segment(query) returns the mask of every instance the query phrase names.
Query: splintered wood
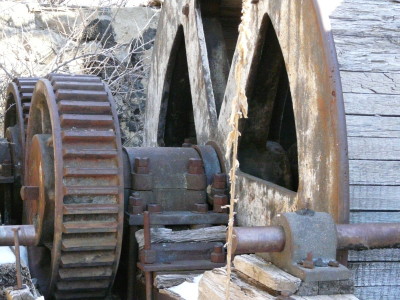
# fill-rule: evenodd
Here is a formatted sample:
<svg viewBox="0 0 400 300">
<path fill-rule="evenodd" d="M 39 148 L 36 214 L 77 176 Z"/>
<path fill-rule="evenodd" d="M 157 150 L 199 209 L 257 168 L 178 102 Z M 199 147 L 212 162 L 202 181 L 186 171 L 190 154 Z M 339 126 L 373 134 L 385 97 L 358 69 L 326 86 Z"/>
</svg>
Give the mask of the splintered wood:
<svg viewBox="0 0 400 300">
<path fill-rule="evenodd" d="M 199 284 L 199 295 L 198 300 L 225 300 L 226 269 L 222 268 L 218 268 L 210 271 L 205 272 Z M 240 276 L 236 269 L 231 273 L 230 296 L 230 300 L 260 300 L 277 299 L 261 287 L 250 283 L 241 276 Z M 295 295 L 291 296 L 294 300 L 358 300 L 358 298 L 352 295 L 330 295 L 308 296 L 298 296 Z"/>
<path fill-rule="evenodd" d="M 234 260 L 234 265 L 236 270 L 241 272 L 260 283 L 273 290 L 278 291 L 288 291 L 294 294 L 299 288 L 301 283 L 300 279 L 291 275 L 276 267 L 276 266 L 269 262 L 264 261 L 263 259 L 254 255 L 242 255 L 240 256 L 236 256 Z"/>
<path fill-rule="evenodd" d="M 226 233 L 226 226 L 214 226 L 212 227 L 177 231 L 167 228 L 151 228 L 151 243 L 172 243 L 195 242 L 220 242 L 225 241 Z M 144 244 L 143 228 L 135 233 L 139 248 L 143 248 Z"/>
</svg>

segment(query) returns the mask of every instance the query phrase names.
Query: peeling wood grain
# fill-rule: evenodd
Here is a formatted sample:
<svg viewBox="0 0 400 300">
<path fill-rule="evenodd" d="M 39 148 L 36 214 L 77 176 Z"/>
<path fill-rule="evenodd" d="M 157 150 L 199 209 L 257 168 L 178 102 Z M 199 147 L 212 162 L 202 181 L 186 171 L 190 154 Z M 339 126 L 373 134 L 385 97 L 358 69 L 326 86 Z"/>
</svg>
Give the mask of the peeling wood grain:
<svg viewBox="0 0 400 300">
<path fill-rule="evenodd" d="M 340 70 L 345 71 L 382 72 L 400 72 L 400 38 L 396 39 L 392 37 L 364 37 L 344 36 L 336 35 L 335 39 L 338 57 L 340 62 Z"/>
<path fill-rule="evenodd" d="M 289 291 L 294 293 L 298 290 L 301 283 L 300 279 L 276 267 L 276 266 L 269 262 L 264 261 L 263 259 L 255 255 L 241 255 L 235 257 L 234 262 L 235 269 L 246 275 L 267 287 L 275 291 Z"/>
<path fill-rule="evenodd" d="M 350 213 L 350 223 L 399 223 L 400 221 L 400 213 L 399 211 L 393 212 L 380 212 L 360 211 L 354 211 Z"/>
<path fill-rule="evenodd" d="M 357 186 L 350 186 L 350 196 L 352 200 L 350 205 L 352 210 L 366 210 L 385 211 L 396 210 L 400 211 L 400 186 L 385 186 L 363 185 Z"/>
<path fill-rule="evenodd" d="M 391 73 L 355 72 L 341 71 L 341 77 L 342 81 L 343 91 L 347 93 L 355 93 L 378 94 L 383 94 L 400 95 L 400 73 Z"/>
<path fill-rule="evenodd" d="M 345 107 L 346 114 L 359 115 L 379 115 L 383 116 L 387 115 L 394 116 L 400 116 L 400 95 L 371 94 L 344 93 L 344 97 Z"/>
</svg>

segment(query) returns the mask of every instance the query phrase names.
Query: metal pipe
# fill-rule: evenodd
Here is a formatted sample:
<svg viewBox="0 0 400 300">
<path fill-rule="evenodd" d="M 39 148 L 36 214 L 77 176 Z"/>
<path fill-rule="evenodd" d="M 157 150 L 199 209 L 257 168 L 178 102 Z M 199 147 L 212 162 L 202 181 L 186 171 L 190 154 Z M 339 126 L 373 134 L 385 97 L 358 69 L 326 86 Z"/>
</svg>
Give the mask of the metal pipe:
<svg viewBox="0 0 400 300">
<path fill-rule="evenodd" d="M 17 283 L 17 287 L 19 290 L 22 289 L 22 278 L 21 271 L 20 252 L 19 234 L 20 228 L 18 227 L 12 229 L 14 233 L 14 243 L 16 263 L 16 273 Z"/>
<path fill-rule="evenodd" d="M 23 246 L 31 246 L 35 245 L 35 227 L 32 225 L 20 225 L 18 226 L 0 226 L 0 246 L 13 246 L 14 244 L 14 234 L 13 230 L 17 228 L 19 228 L 19 244 Z"/>
<path fill-rule="evenodd" d="M 383 248 L 400 248 L 400 223 L 368 223 L 364 224 L 340 224 L 336 225 L 336 231 L 338 243 L 337 250 L 361 250 Z M 235 227 L 233 233 L 233 253 L 238 254 L 270 252 L 279 252 L 283 250 L 285 245 L 285 234 L 283 228 L 279 226 L 267 226 L 263 227 Z"/>
<path fill-rule="evenodd" d="M 383 248 L 400 248 L 400 223 L 369 223 L 365 224 L 340 224 L 336 225 L 338 241 L 338 249 L 343 250 L 361 250 Z"/>
<path fill-rule="evenodd" d="M 283 228 L 280 226 L 261 226 L 259 227 L 234 227 L 233 232 L 232 251 L 236 254 L 254 253 L 271 252 L 279 252 L 283 250 L 285 245 L 285 234 Z"/>
</svg>

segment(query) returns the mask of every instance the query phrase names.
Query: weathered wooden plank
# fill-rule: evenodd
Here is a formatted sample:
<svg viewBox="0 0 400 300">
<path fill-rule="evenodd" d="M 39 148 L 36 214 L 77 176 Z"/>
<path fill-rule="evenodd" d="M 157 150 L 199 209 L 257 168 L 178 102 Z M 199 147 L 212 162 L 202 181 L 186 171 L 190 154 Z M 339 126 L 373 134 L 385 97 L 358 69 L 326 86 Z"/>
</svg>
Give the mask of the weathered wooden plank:
<svg viewBox="0 0 400 300">
<path fill-rule="evenodd" d="M 226 298 L 225 292 L 226 282 L 226 269 L 220 268 L 205 272 L 199 284 L 199 295 L 198 300 L 225 300 Z M 263 300 L 274 299 L 276 298 L 258 287 L 246 281 L 235 272 L 233 272 L 230 287 L 230 300 Z M 357 300 L 358 298 L 353 295 L 347 295 L 332 295 L 310 296 L 290 296 L 296 300 Z"/>
<path fill-rule="evenodd" d="M 367 286 L 382 286 L 399 285 L 400 271 L 400 263 L 396 262 L 358 262 L 356 263 L 350 263 L 349 268 L 355 271 L 354 279 L 354 283 L 356 287 Z"/>
<path fill-rule="evenodd" d="M 354 212 L 350 212 L 350 222 L 353 223 L 396 223 L 400 222 L 400 212 L 396 211 L 397 212 L 368 212 L 364 211 L 356 212 L 352 211 Z"/>
<path fill-rule="evenodd" d="M 225 300 L 226 274 L 226 269 L 220 268 L 205 272 L 199 284 L 199 295 L 198 300 Z M 276 299 L 272 296 L 266 292 L 250 284 L 241 279 L 234 271 L 231 276 L 230 293 L 230 300 L 259 300 Z"/>
<path fill-rule="evenodd" d="M 392 37 L 360 37 L 335 35 L 336 46 L 340 70 L 345 71 L 383 72 L 400 72 L 400 37 L 397 41 Z"/>
<path fill-rule="evenodd" d="M 214 226 L 212 227 L 208 227 L 188 230 L 174 231 L 168 228 L 151 228 L 151 243 L 165 243 L 200 242 L 216 242 L 225 241 L 226 233 L 226 226 Z M 136 231 L 135 235 L 140 249 L 144 246 L 144 236 L 143 229 Z"/>
<path fill-rule="evenodd" d="M 372 249 L 374 250 L 353 251 L 349 251 L 349 256 L 348 260 L 351 262 L 383 262 L 387 261 L 400 262 L 400 249 Z"/>
<path fill-rule="evenodd" d="M 269 262 L 264 261 L 263 259 L 255 255 L 242 255 L 235 257 L 234 262 L 235 269 L 241 272 L 272 290 L 279 291 L 289 291 L 293 293 L 297 291 L 301 283 L 301 280 L 278 268 L 276 266 Z"/>
<path fill-rule="evenodd" d="M 400 73 L 388 73 L 360 72 L 356 72 L 340 71 L 343 90 L 343 92 L 350 93 L 382 94 L 400 95 Z"/>
<path fill-rule="evenodd" d="M 359 114 L 364 115 L 379 115 L 383 116 L 387 115 L 394 116 L 400 116 L 400 95 L 371 94 L 349 93 L 344 93 L 344 98 L 345 108 L 346 114 L 351 114 L 355 115 Z"/>
<path fill-rule="evenodd" d="M 184 282 L 194 282 L 194 278 L 200 275 L 202 273 L 198 272 L 190 272 L 168 273 L 162 273 L 158 272 L 156 273 L 155 273 L 153 285 L 157 288 L 159 289 L 163 289 L 171 287 L 176 286 Z"/>
<path fill-rule="evenodd" d="M 400 186 L 383 186 L 363 185 L 358 186 L 350 186 L 350 208 L 353 210 L 380 210 L 385 211 L 396 210 L 400 210 Z"/>
<path fill-rule="evenodd" d="M 350 115 L 346 116 L 347 129 L 347 133 L 349 137 L 379 137 L 396 138 L 400 138 L 400 117 L 376 116 L 368 116 Z"/>
<path fill-rule="evenodd" d="M 379 286 L 361 287 L 357 287 L 356 290 L 355 295 L 361 299 L 364 300 L 375 300 L 379 299 L 390 300 L 397 300 L 399 299 L 400 291 L 400 285 L 395 285 L 397 286 Z"/>
<path fill-rule="evenodd" d="M 400 160 L 400 139 L 396 138 L 376 138 L 354 137 L 348 137 L 348 143 L 349 159 L 356 160 Z M 400 123 L 400 117 L 399 120 Z"/>
<path fill-rule="evenodd" d="M 394 185 L 392 186 L 400 185 L 400 161 L 380 161 L 358 160 L 349 160 L 350 180 L 350 184 L 367 185 Z"/>
<path fill-rule="evenodd" d="M 374 0 L 368 0 L 364 1 L 360 0 L 346 0 L 342 1 L 336 1 L 340 4 L 331 12 L 330 17 L 335 37 L 338 35 L 345 35 L 358 37 L 365 36 L 380 37 L 385 36 L 398 38 L 399 21 L 400 9 L 397 0 L 382 0 L 378 1 Z"/>
</svg>

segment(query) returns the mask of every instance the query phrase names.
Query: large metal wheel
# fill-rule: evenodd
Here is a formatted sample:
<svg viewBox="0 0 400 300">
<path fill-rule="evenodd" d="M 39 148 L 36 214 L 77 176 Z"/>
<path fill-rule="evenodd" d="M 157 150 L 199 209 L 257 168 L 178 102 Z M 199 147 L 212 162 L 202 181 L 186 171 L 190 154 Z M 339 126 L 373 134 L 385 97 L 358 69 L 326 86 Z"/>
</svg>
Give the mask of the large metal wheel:
<svg viewBox="0 0 400 300">
<path fill-rule="evenodd" d="M 26 146 L 25 169 L 25 185 L 22 191 L 24 202 L 24 223 L 36 225 L 36 246 L 28 249 L 30 268 L 33 277 L 38 279 L 39 288 L 46 298 L 67 299 L 105 298 L 113 283 L 118 266 L 121 248 L 123 229 L 123 182 L 122 149 L 118 121 L 112 98 L 108 89 L 99 78 L 92 76 L 52 75 L 38 81 L 32 101 L 27 132 Z"/>
<path fill-rule="evenodd" d="M 241 1 L 214 1 L 198 0 L 184 1 L 170 0 L 165 3 L 160 17 L 150 76 L 145 131 L 145 146 L 177 146 L 187 138 L 196 138 L 199 145 L 212 144 L 223 154 L 226 150 L 226 140 L 230 130 L 228 123 L 232 108 L 232 101 L 243 94 L 247 96 L 249 107 L 249 118 L 241 121 L 240 128 L 242 133 L 239 146 L 240 169 L 237 173 L 238 189 L 237 219 L 240 226 L 268 225 L 273 216 L 280 212 L 307 208 L 331 213 L 338 224 L 348 221 L 349 208 L 347 147 L 344 109 L 335 49 L 327 19 L 321 13 L 320 0 L 274 0 L 249 2 L 249 22 L 244 21 L 227 80 L 217 80 L 212 76 L 224 77 L 212 70 L 223 68 L 224 64 L 215 67 L 216 63 L 229 61 L 225 27 L 230 11 L 230 21 L 238 17 L 234 14 L 240 9 Z M 221 30 L 206 30 L 211 19 Z M 229 161 L 224 159 L 225 169 L 229 169 Z M 227 2 L 231 6 L 232 10 L 226 10 Z"/>
<path fill-rule="evenodd" d="M 19 191 L 21 187 L 21 183 L 23 176 L 23 155 L 25 147 L 25 133 L 28 120 L 31 99 L 35 85 L 38 79 L 36 78 L 14 78 L 7 88 L 7 93 L 4 117 L 4 135 L 7 145 L 0 145 L 6 149 L 4 154 L 9 157 L 10 171 L 12 180 L 8 183 L 4 182 L 0 186 L 3 205 L 2 214 L 4 224 L 20 224 L 22 215 L 22 204 Z M 5 167 L 5 162 L 3 159 L 2 164 L 2 174 L 4 177 L 3 170 Z M 5 156 L 1 154 L 1 159 Z"/>
</svg>

